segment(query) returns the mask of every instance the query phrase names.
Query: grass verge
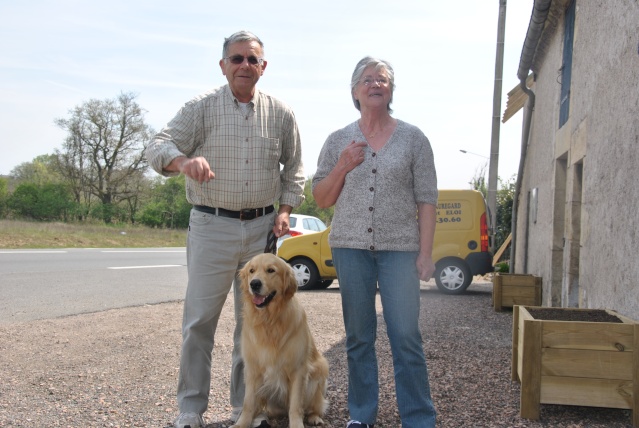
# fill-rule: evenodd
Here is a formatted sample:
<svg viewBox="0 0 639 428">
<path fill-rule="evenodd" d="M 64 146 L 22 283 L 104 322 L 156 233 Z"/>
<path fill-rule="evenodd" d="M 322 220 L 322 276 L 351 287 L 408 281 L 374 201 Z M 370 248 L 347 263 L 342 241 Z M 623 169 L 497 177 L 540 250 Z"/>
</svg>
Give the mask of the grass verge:
<svg viewBox="0 0 639 428">
<path fill-rule="evenodd" d="M 119 225 L 83 224 L 37 222 L 13 220 L 0 220 L 0 248 L 5 249 L 73 248 L 121 248 L 130 247 L 134 248 L 153 247 L 184 247 L 186 243 L 186 230 L 153 229 L 143 226 Z"/>
</svg>

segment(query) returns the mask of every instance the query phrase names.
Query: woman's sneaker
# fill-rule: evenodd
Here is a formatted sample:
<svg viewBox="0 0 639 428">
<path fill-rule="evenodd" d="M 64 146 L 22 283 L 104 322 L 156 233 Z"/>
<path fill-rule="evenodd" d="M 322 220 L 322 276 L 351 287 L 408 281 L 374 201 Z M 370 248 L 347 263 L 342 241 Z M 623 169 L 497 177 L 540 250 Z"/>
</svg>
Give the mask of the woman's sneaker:
<svg viewBox="0 0 639 428">
<path fill-rule="evenodd" d="M 201 414 L 196 413 L 192 413 L 186 412 L 180 414 L 176 419 L 174 423 L 174 428 L 204 428 L 205 425 Z"/>
<path fill-rule="evenodd" d="M 373 428 L 374 426 L 374 424 L 364 424 L 358 421 L 352 420 L 350 420 L 347 424 L 346 428 Z"/>
</svg>

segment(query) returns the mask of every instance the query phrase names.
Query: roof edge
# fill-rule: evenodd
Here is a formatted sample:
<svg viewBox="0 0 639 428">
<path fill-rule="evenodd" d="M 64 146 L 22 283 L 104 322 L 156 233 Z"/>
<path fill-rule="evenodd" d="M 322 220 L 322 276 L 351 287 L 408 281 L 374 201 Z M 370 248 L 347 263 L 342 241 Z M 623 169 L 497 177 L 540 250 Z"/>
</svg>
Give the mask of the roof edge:
<svg viewBox="0 0 639 428">
<path fill-rule="evenodd" d="M 532 66 L 536 50 L 542 35 L 547 17 L 551 6 L 552 0 L 534 0 L 533 10 L 521 54 L 520 59 L 519 67 L 517 75 L 520 81 L 525 81 Z"/>
</svg>

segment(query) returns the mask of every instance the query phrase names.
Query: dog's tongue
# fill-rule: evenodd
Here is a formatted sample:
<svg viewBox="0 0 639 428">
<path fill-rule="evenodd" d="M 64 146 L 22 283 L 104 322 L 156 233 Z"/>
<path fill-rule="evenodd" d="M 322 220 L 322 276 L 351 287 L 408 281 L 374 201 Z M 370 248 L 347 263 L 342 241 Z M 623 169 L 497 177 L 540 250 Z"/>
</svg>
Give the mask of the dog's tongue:
<svg viewBox="0 0 639 428">
<path fill-rule="evenodd" d="M 255 305 L 259 305 L 263 304 L 266 299 L 266 296 L 261 295 L 257 294 L 254 294 L 252 300 L 252 301 Z"/>
</svg>

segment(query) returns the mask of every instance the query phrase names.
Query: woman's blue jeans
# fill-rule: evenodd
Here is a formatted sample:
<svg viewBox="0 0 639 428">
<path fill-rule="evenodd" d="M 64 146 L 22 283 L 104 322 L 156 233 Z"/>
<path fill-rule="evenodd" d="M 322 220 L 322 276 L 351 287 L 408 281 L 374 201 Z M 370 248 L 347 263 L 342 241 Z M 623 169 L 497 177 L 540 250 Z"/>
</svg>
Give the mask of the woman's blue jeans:
<svg viewBox="0 0 639 428">
<path fill-rule="evenodd" d="M 333 258 L 337 273 L 342 301 L 343 314 L 346 333 L 346 342 L 349 376 L 348 404 L 351 419 L 368 424 L 375 423 L 378 410 L 378 367 L 375 349 L 377 322 L 375 302 L 378 285 L 389 340 L 393 357 L 397 401 L 403 428 L 424 428 L 435 427 L 436 413 L 431 397 L 427 367 L 422 345 L 422 339 L 419 327 L 420 297 L 420 285 L 416 264 L 417 252 L 387 251 L 373 251 L 343 248 L 332 248 Z"/>
</svg>

